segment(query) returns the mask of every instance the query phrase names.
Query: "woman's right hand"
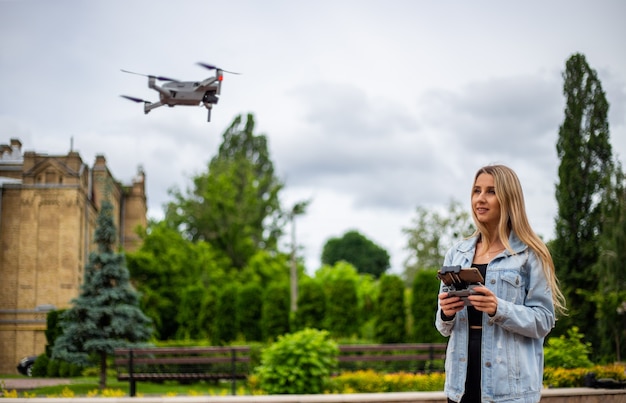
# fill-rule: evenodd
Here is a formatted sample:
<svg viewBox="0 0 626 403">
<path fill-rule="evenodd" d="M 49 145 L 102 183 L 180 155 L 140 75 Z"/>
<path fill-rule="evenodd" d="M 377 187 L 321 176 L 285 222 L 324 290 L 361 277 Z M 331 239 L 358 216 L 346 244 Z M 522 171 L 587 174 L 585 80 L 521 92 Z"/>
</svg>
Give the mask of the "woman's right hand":
<svg viewBox="0 0 626 403">
<path fill-rule="evenodd" d="M 460 297 L 456 296 L 448 296 L 448 292 L 443 292 L 438 295 L 439 300 L 439 304 L 443 314 L 447 317 L 454 317 L 456 313 L 463 309 L 465 305 L 464 301 Z"/>
</svg>

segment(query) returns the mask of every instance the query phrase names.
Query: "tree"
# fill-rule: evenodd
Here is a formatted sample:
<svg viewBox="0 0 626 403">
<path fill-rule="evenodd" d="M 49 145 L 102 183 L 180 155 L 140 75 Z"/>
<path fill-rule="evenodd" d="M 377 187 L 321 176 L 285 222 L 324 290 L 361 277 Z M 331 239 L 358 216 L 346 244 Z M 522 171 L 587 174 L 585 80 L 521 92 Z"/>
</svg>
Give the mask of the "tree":
<svg viewBox="0 0 626 403">
<path fill-rule="evenodd" d="M 401 278 L 395 275 L 384 274 L 379 281 L 379 292 L 376 316 L 376 325 L 375 329 L 376 335 L 376 339 L 381 343 L 402 343 L 406 341 L 406 327 L 405 296 L 404 298 L 405 288 L 404 283 Z"/>
<path fill-rule="evenodd" d="M 357 334 L 360 326 L 359 303 L 357 290 L 358 274 L 354 266 L 348 263 L 343 261 L 336 263 L 334 267 L 325 266 L 316 272 L 316 276 L 323 285 L 326 292 L 326 328 L 332 333 L 334 337 L 351 337 Z"/>
<path fill-rule="evenodd" d="M 607 198 L 611 185 L 611 176 L 614 171 L 607 116 L 609 106 L 596 72 L 589 66 L 583 54 L 575 54 L 566 61 L 563 91 L 566 99 L 565 118 L 559 129 L 559 135 L 556 147 L 559 160 L 559 181 L 556 186 L 556 195 L 558 210 L 556 221 L 556 235 L 552 252 L 557 274 L 563 287 L 564 294 L 568 302 L 569 316 L 561 321 L 561 332 L 573 325 L 590 326 L 586 333 L 593 346 L 600 344 L 600 337 L 595 326 L 596 310 L 589 293 L 598 290 L 599 279 L 595 264 L 599 257 L 599 237 L 602 232 L 603 210 L 602 204 Z"/>
<path fill-rule="evenodd" d="M 265 341 L 276 340 L 277 337 L 290 332 L 290 290 L 288 282 L 281 281 L 270 283 L 264 293 L 262 312 L 262 328 Z"/>
<path fill-rule="evenodd" d="M 176 190 L 170 192 L 176 200 L 168 204 L 165 218 L 171 227 L 181 229 L 187 238 L 196 241 L 205 240 L 222 252 L 229 258 L 233 267 L 237 269 L 243 268 L 251 257 L 260 249 L 275 250 L 284 225 L 278 195 L 283 186 L 274 173 L 274 167 L 269 155 L 266 136 L 254 134 L 255 119 L 249 114 L 244 125 L 241 115 L 236 117 L 231 125 L 223 134 L 223 141 L 216 156 L 210 161 L 207 172 L 193 177 L 193 188 L 185 195 Z"/>
<path fill-rule="evenodd" d="M 238 308 L 237 309 L 237 320 L 241 333 L 246 341 L 262 341 L 263 338 L 261 322 L 262 318 L 263 289 L 259 283 L 255 282 L 251 282 L 243 285 L 239 290 L 239 295 L 237 299 Z"/>
<path fill-rule="evenodd" d="M 214 322 L 214 328 L 212 340 L 216 343 L 220 345 L 226 344 L 236 339 L 238 333 L 237 312 L 238 305 L 237 300 L 239 284 L 233 282 L 225 285 L 221 290 L 218 296 L 216 307 L 216 314 Z"/>
<path fill-rule="evenodd" d="M 181 338 L 207 338 L 210 333 L 218 290 L 232 278 L 225 271 L 231 266 L 227 258 L 205 241 L 193 242 L 186 239 L 175 229 L 169 228 L 165 222 L 151 222 L 142 237 L 142 246 L 138 251 L 127 254 L 129 270 L 134 283 L 142 295 L 141 305 L 147 315 L 153 320 L 155 327 L 155 336 L 161 340 L 171 340 Z"/>
<path fill-rule="evenodd" d="M 326 310 L 326 295 L 323 287 L 318 280 L 308 277 L 304 277 L 299 281 L 298 308 L 294 320 L 295 330 L 301 330 L 308 328 L 322 329 Z"/>
<path fill-rule="evenodd" d="M 57 338 L 53 348 L 53 359 L 60 359 L 79 365 L 90 364 L 90 355 L 99 356 L 100 376 L 99 388 L 104 389 L 106 384 L 107 356 L 113 353 L 115 348 L 130 347 L 147 341 L 151 334 L 150 319 L 139 309 L 139 296 L 129 282 L 129 274 L 123 254 L 114 252 L 113 248 L 116 238 L 116 230 L 112 215 L 113 206 L 107 199 L 102 203 L 94 236 L 99 250 L 90 254 L 85 270 L 85 276 L 80 295 L 72 301 L 73 306 L 64 312 L 61 318 L 63 333 Z"/>
<path fill-rule="evenodd" d="M 468 236 L 475 231 L 470 213 L 462 209 L 460 201 L 451 200 L 445 213 L 428 210 L 420 205 L 416 209 L 416 216 L 412 221 L 412 227 L 403 228 L 403 232 L 408 236 L 407 248 L 409 255 L 405 262 L 405 279 L 408 284 L 412 284 L 417 271 L 423 269 L 439 268 L 442 264 L 446 250 L 463 237 Z"/>
<path fill-rule="evenodd" d="M 623 266 L 626 261 L 626 200 L 626 188 L 625 175 L 619 162 L 615 170 L 615 176 L 606 199 L 603 203 L 603 214 L 602 231 L 599 242 L 599 258 L 593 270 L 598 273 L 599 283 L 599 288 L 592 297 L 596 305 L 597 331 L 601 336 L 599 340 L 600 344 L 595 346 L 596 356 L 607 362 L 621 361 L 626 355 L 626 317 L 624 310 L 626 306 L 626 271 Z"/>
<path fill-rule="evenodd" d="M 327 241 L 323 248 L 321 260 L 323 264 L 331 266 L 340 261 L 344 261 L 350 263 L 357 269 L 359 273 L 365 273 L 372 274 L 375 278 L 379 277 L 389 269 L 390 265 L 390 258 L 388 252 L 361 234 L 357 231 L 352 230 L 347 232 L 340 238 L 332 238 Z"/>
<path fill-rule="evenodd" d="M 417 270 L 412 287 L 411 314 L 413 319 L 412 338 L 415 342 L 422 343 L 442 343 L 446 340 L 437 330 L 433 324 L 435 320 L 435 316 L 437 309 L 437 296 L 440 284 L 440 280 L 436 276 L 438 269 L 436 268 Z"/>
</svg>

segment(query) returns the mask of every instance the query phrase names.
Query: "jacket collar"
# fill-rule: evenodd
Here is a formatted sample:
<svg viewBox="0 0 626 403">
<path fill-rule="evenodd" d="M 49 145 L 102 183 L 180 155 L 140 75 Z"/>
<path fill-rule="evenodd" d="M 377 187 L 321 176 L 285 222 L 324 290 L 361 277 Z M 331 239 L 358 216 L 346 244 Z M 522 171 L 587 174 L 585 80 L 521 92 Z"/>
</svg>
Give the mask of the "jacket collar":
<svg viewBox="0 0 626 403">
<path fill-rule="evenodd" d="M 460 242 L 457 247 L 457 250 L 462 253 L 473 253 L 478 239 L 477 235 L 468 238 Z M 522 252 L 527 249 L 527 245 L 522 242 L 512 230 L 510 234 L 508 240 L 511 248 L 514 254 L 518 254 Z M 510 256 L 511 252 L 510 251 L 505 249 L 504 253 Z"/>
</svg>

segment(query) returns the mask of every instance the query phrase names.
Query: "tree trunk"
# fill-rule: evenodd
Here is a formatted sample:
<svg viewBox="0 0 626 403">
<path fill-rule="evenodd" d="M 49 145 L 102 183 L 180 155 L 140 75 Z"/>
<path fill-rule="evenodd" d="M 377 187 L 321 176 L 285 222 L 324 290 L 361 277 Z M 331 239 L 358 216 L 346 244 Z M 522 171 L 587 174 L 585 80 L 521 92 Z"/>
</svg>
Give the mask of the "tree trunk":
<svg viewBox="0 0 626 403">
<path fill-rule="evenodd" d="M 99 389 L 103 391 L 106 387 L 107 367 L 107 356 L 106 352 L 101 352 L 100 355 L 100 374 Z"/>
</svg>

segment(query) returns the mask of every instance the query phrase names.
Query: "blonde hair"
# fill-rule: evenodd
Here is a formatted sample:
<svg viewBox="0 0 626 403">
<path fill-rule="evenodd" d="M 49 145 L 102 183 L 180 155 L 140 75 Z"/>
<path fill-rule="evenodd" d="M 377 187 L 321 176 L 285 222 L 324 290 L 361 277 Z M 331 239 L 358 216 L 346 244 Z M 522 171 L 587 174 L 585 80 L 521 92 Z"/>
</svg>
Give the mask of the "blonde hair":
<svg viewBox="0 0 626 403">
<path fill-rule="evenodd" d="M 513 253 L 508 240 L 508 234 L 512 230 L 520 240 L 536 253 L 542 263 L 542 267 L 552 292 L 553 302 L 557 313 L 566 314 L 566 303 L 565 298 L 559 287 L 552 258 L 548 248 L 530 226 L 526 213 L 522 187 L 517 175 L 511 168 L 503 165 L 489 165 L 478 169 L 474 179 L 474 184 L 480 174 L 487 174 L 493 177 L 496 196 L 500 205 L 500 220 L 498 226 L 498 235 L 505 248 Z M 470 209 L 477 229 L 473 236 L 480 235 L 487 248 L 489 247 L 490 234 L 486 226 L 477 219 L 474 209 Z"/>
</svg>

